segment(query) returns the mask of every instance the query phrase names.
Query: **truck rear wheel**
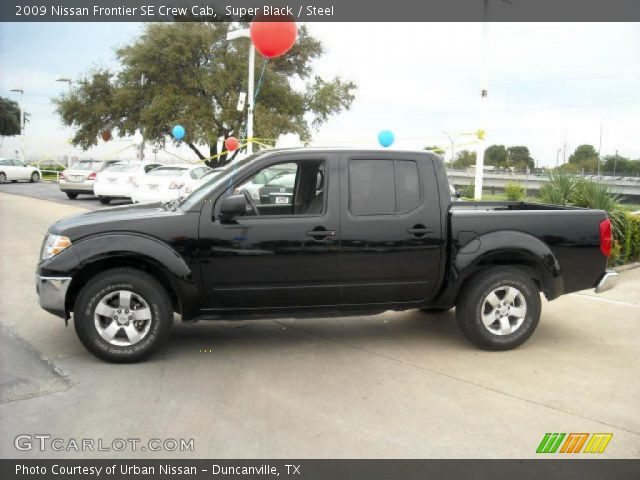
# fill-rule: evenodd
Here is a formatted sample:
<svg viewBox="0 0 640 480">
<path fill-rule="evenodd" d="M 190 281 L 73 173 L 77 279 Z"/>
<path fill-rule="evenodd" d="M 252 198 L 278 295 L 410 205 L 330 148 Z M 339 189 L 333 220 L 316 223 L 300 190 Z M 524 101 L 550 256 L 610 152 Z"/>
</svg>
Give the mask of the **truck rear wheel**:
<svg viewBox="0 0 640 480">
<path fill-rule="evenodd" d="M 166 291 L 156 279 L 143 271 L 126 268 L 116 268 L 102 273 L 89 281 L 80 293 L 76 301 L 74 311 L 74 323 L 77 334 L 84 346 L 97 357 L 111 362 L 120 363 L 136 362 L 147 358 L 161 347 L 168 339 L 173 318 L 173 311 Z"/>
<path fill-rule="evenodd" d="M 489 350 L 509 350 L 521 345 L 532 335 L 538 324 L 541 312 L 541 303 L 538 289 L 532 280 L 516 268 L 505 267 L 492 269 L 474 277 L 467 283 L 458 300 L 456 315 L 459 328 L 465 336 L 479 347 Z"/>
</svg>

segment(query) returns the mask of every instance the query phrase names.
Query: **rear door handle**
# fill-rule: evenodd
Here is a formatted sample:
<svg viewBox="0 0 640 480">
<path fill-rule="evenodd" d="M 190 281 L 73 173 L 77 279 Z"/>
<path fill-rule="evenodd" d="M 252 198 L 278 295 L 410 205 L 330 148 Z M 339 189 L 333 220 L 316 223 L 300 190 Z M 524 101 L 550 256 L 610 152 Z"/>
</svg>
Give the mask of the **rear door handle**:
<svg viewBox="0 0 640 480">
<path fill-rule="evenodd" d="M 408 234 L 413 234 L 413 235 L 418 238 L 424 237 L 426 234 L 433 233 L 433 229 L 423 226 L 425 225 L 419 224 L 417 224 L 412 227 L 407 229 Z"/>
</svg>

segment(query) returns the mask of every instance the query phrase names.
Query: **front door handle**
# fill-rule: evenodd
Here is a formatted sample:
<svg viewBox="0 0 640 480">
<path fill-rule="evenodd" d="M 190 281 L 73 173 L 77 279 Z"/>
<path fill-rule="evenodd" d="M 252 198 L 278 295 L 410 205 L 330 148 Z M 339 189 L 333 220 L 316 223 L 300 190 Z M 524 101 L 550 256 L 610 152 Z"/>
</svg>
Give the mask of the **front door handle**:
<svg viewBox="0 0 640 480">
<path fill-rule="evenodd" d="M 312 230 L 305 233 L 307 234 L 307 235 L 312 237 L 316 240 L 324 240 L 329 237 L 332 237 L 336 235 L 336 231 L 332 230 L 327 230 L 323 228 L 325 227 L 317 227 Z"/>
</svg>

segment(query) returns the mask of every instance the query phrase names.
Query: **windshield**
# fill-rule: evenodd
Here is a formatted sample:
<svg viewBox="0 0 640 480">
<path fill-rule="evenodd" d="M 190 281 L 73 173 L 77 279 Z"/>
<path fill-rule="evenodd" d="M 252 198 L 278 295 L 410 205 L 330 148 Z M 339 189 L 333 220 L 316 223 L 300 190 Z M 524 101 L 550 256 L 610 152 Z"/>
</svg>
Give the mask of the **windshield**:
<svg viewBox="0 0 640 480">
<path fill-rule="evenodd" d="M 136 164 L 116 164 L 109 166 L 104 170 L 107 172 L 129 172 L 134 170 L 139 166 Z"/>
<path fill-rule="evenodd" d="M 74 165 L 70 167 L 70 169 L 77 170 L 97 170 L 101 167 L 103 162 L 99 161 L 93 161 L 89 160 L 87 161 L 81 161 Z"/>
<path fill-rule="evenodd" d="M 225 182 L 230 184 L 235 173 L 254 160 L 268 152 L 258 152 L 243 159 L 235 161 L 227 165 L 219 172 L 202 178 L 207 181 L 182 200 L 181 207 L 185 209 L 190 209 L 204 201 L 209 193 L 219 185 Z"/>
<path fill-rule="evenodd" d="M 173 167 L 160 167 L 152 170 L 147 174 L 150 176 L 180 176 L 184 174 L 187 170 L 187 168 Z"/>
</svg>

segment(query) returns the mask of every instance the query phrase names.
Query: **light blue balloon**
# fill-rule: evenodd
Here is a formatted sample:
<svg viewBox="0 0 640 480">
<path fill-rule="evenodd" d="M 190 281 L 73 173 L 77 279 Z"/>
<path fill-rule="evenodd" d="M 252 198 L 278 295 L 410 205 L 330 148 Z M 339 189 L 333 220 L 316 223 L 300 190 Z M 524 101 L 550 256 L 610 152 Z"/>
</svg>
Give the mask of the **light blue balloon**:
<svg viewBox="0 0 640 480">
<path fill-rule="evenodd" d="M 378 135 L 378 140 L 381 146 L 386 147 L 388 147 L 392 145 L 395 139 L 394 133 L 389 130 L 382 130 Z"/>
<path fill-rule="evenodd" d="M 173 137 L 177 140 L 179 140 L 183 139 L 186 133 L 186 132 L 185 128 L 181 125 L 177 125 L 173 127 L 172 132 Z"/>
</svg>

